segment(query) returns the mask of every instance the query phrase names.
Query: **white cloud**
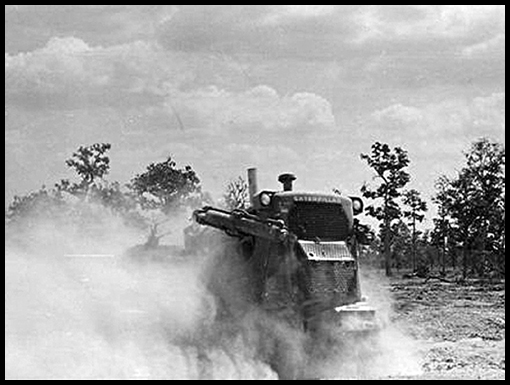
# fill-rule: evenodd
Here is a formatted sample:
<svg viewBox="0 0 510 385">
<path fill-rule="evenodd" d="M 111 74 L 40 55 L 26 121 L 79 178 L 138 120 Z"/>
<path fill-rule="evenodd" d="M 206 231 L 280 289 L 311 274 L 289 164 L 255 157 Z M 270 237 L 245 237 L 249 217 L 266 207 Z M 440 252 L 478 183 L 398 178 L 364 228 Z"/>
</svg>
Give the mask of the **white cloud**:
<svg viewBox="0 0 510 385">
<path fill-rule="evenodd" d="M 299 159 L 299 155 L 293 150 L 283 144 L 274 144 L 270 143 L 266 144 L 231 143 L 219 152 L 218 155 L 224 154 L 223 157 L 224 163 L 227 163 L 233 159 L 241 159 L 248 164 L 264 164 L 265 166 L 274 165 L 284 160 L 288 163 L 294 163 Z"/>
<path fill-rule="evenodd" d="M 5 6 L 5 52 L 16 53 L 30 51 L 44 46 L 49 38 L 56 36 L 67 36 L 71 35 L 88 42 L 95 46 L 100 45 L 107 47 L 139 40 L 153 40 L 160 22 L 171 17 L 175 6 L 171 5 L 25 5 L 21 6 Z"/>
<path fill-rule="evenodd" d="M 401 134 L 410 133 L 408 138 L 410 142 L 417 139 L 421 140 L 425 137 L 432 138 L 441 138 L 451 140 L 470 138 L 474 139 L 479 136 L 487 135 L 499 141 L 504 137 L 505 123 L 505 93 L 495 93 L 487 96 L 480 96 L 470 100 L 456 99 L 449 99 L 419 107 L 402 105 L 398 103 L 372 113 L 373 124 L 385 131 L 397 132 Z"/>
<path fill-rule="evenodd" d="M 504 28 L 505 12 L 505 5 L 441 5 L 433 8 L 429 18 L 429 31 L 431 32 L 454 37 L 470 35 L 476 33 L 489 33 L 494 30 L 498 30 Z"/>
<path fill-rule="evenodd" d="M 103 6 L 99 8 L 84 6 L 71 7 L 41 6 L 38 12 L 32 7 L 18 15 L 22 22 L 35 24 L 39 12 L 41 24 L 36 23 L 38 30 L 46 23 L 48 29 L 42 36 L 51 35 L 53 25 L 64 28 L 57 35 L 62 36 L 73 31 L 65 19 L 78 20 L 80 15 L 88 21 L 74 31 L 75 37 L 52 37 L 45 46 L 27 53 L 5 55 L 6 98 L 20 103 L 64 107 L 91 104 L 159 104 L 162 83 L 171 83 L 174 89 L 184 84 L 187 89 L 202 88 L 212 84 L 222 88 L 239 90 L 240 85 L 272 84 L 274 77 L 283 75 L 283 67 L 303 69 L 333 68 L 332 63 L 342 70 L 336 80 L 339 85 L 365 79 L 369 85 L 420 87 L 434 83 L 464 82 L 480 75 L 479 60 L 484 60 L 483 74 L 501 74 L 500 61 L 487 62 L 484 52 L 499 51 L 504 42 L 504 25 L 499 6 L 323 6 L 319 5 L 283 6 L 238 6 Z M 110 42 L 98 45 L 93 26 L 97 21 L 97 35 L 108 36 L 107 25 L 132 37 L 139 35 L 126 32 L 128 21 L 133 24 L 132 31 L 151 24 L 154 32 L 143 37 L 147 40 L 114 45 Z M 15 18 L 11 12 L 6 25 L 6 31 L 12 31 L 12 22 Z M 53 22 L 47 18 L 51 15 L 58 16 Z M 286 85 L 284 89 L 293 89 L 292 85 Z M 466 56 L 477 60 L 466 61 Z M 283 65 L 280 59 L 288 59 Z"/>
<path fill-rule="evenodd" d="M 276 25 L 287 22 L 290 20 L 300 20 L 302 21 L 307 19 L 327 16 L 336 13 L 339 7 L 335 5 L 284 5 L 271 9 L 261 21 L 261 25 Z"/>
<path fill-rule="evenodd" d="M 55 38 L 50 39 L 46 46 L 43 50 L 38 51 L 39 53 L 49 55 L 53 54 L 55 55 L 59 55 L 84 54 L 91 51 L 90 46 L 82 40 L 73 37 L 63 38 Z"/>
<path fill-rule="evenodd" d="M 400 146 L 409 152 L 410 161 L 410 171 L 412 178 L 412 184 L 422 192 L 426 198 L 434 194 L 434 183 L 441 174 L 451 175 L 457 170 L 464 166 L 465 160 L 462 154 L 468 149 L 470 144 L 482 136 L 494 141 L 503 142 L 505 134 L 505 93 L 493 93 L 472 98 L 460 97 L 453 99 L 446 98 L 435 102 L 430 101 L 417 105 L 408 105 L 401 103 L 396 103 L 371 113 L 371 122 L 367 122 L 365 136 L 373 136 L 375 140 L 383 141 L 393 146 Z"/>
<path fill-rule="evenodd" d="M 96 46 L 92 47 L 82 40 L 74 37 L 50 39 L 44 47 L 31 52 L 13 55 L 5 54 L 5 80 L 6 102 L 39 107 L 47 107 L 60 109 L 86 107 L 93 105 L 105 106 L 110 105 L 136 106 L 155 103 L 162 98 L 157 94 L 162 82 L 171 80 L 175 88 L 189 79 L 191 70 L 187 68 L 189 62 L 177 56 L 163 51 L 155 44 L 143 42 L 136 42 L 108 47 Z"/>
<path fill-rule="evenodd" d="M 331 5 L 283 5 L 284 8 L 288 15 L 294 16 L 305 17 L 313 17 L 317 16 L 328 15 L 335 12 L 335 8 L 339 6 Z"/>
<path fill-rule="evenodd" d="M 225 128 L 229 127 L 263 129 L 300 128 L 304 130 L 314 127 L 329 128 L 336 126 L 331 105 L 325 98 L 310 92 L 299 92 L 288 95 L 279 95 L 275 89 L 267 86 L 257 86 L 244 91 L 231 91 L 221 85 L 228 78 L 232 63 L 214 57 L 202 63 L 199 56 L 175 54 L 161 50 L 157 45 L 141 42 L 108 47 L 92 47 L 80 38 L 52 38 L 46 46 L 33 52 L 14 55 L 5 54 L 6 102 L 34 108 L 51 109 L 69 109 L 97 107 L 110 107 L 141 110 L 144 115 L 160 122 L 166 117 L 177 119 L 180 126 Z M 212 72 L 208 64 L 214 64 Z"/>
<path fill-rule="evenodd" d="M 378 110 L 373 113 L 373 116 L 378 122 L 389 121 L 407 126 L 411 125 L 412 126 L 420 123 L 424 119 L 423 114 L 421 110 L 415 107 L 411 107 L 403 105 L 399 103 L 390 106 L 381 110 Z"/>
<path fill-rule="evenodd" d="M 500 33 L 495 36 L 479 43 L 474 44 L 463 48 L 461 52 L 464 57 L 471 58 L 479 58 L 485 55 L 495 55 L 500 56 L 504 59 L 505 51 L 505 33 Z"/>
<path fill-rule="evenodd" d="M 331 128 L 335 127 L 335 120 L 330 102 L 316 94 L 304 92 L 281 96 L 273 89 L 267 86 L 258 86 L 243 92 L 235 92 L 211 86 L 193 91 L 173 93 L 169 98 L 168 103 L 169 111 L 177 111 L 184 122 L 190 121 L 192 128 L 212 128 L 221 129 L 227 127 L 239 129 L 292 129 Z"/>
<path fill-rule="evenodd" d="M 356 22 L 362 27 L 362 32 L 358 38 L 358 42 L 364 42 L 371 39 L 386 40 L 398 38 L 418 40 L 416 39 L 471 39 L 475 41 L 498 32 L 504 29 L 504 5 L 383 5 L 381 6 L 365 6 L 355 18 Z"/>
<path fill-rule="evenodd" d="M 268 152 L 257 150 L 250 152 L 224 148 L 223 143 L 232 143 L 239 133 L 247 145 L 261 144 L 268 133 L 274 134 L 272 143 L 279 143 L 283 132 L 303 135 L 336 128 L 335 118 L 329 101 L 313 92 L 278 93 L 275 88 L 263 85 L 243 90 L 222 85 L 221 78 L 211 78 L 203 68 L 214 61 L 215 69 L 221 66 L 221 59 L 203 63 L 198 56 L 175 54 L 161 50 L 157 45 L 141 42 L 108 47 L 92 46 L 77 38 L 53 38 L 42 48 L 29 53 L 5 56 L 6 92 L 6 107 L 18 114 L 9 113 L 11 130 L 17 130 L 20 125 L 16 116 L 30 110 L 37 116 L 54 116 L 53 125 L 42 122 L 40 117 L 36 127 L 26 130 L 31 137 L 22 140 L 34 143 L 49 140 L 53 143 L 65 142 L 67 147 L 99 140 L 111 142 L 125 153 L 116 155 L 126 170 L 131 165 L 131 170 L 168 150 L 179 159 L 192 161 L 206 170 L 213 158 L 211 144 L 225 152 L 225 156 L 216 156 L 218 167 L 227 167 L 222 177 L 232 168 L 224 165 L 242 161 L 241 154 L 254 154 L 253 163 L 262 164 L 266 159 L 295 159 L 292 153 L 284 148 Z M 11 152 L 12 158 L 21 159 L 31 158 L 28 154 L 15 155 Z M 204 129 L 199 133 L 188 132 L 194 128 Z M 67 119 L 67 115 L 79 117 L 75 119 Z M 204 86 L 200 83 L 217 85 Z"/>
<path fill-rule="evenodd" d="M 28 53 L 23 53 L 12 56 L 5 53 L 5 64 L 6 94 L 13 93 L 21 93 L 25 92 L 29 94 L 36 92 L 50 93 L 55 92 L 60 88 L 65 89 L 71 85 L 77 88 L 103 84 L 107 78 L 104 69 L 87 65 L 87 56 L 93 53 L 92 49 L 83 41 L 72 37 L 63 39 L 59 38 L 52 38 L 44 48 Z"/>
<path fill-rule="evenodd" d="M 478 97 L 473 100 L 473 122 L 474 126 L 484 131 L 493 131 L 500 137 L 505 133 L 505 93 L 495 93 L 487 97 Z"/>
</svg>

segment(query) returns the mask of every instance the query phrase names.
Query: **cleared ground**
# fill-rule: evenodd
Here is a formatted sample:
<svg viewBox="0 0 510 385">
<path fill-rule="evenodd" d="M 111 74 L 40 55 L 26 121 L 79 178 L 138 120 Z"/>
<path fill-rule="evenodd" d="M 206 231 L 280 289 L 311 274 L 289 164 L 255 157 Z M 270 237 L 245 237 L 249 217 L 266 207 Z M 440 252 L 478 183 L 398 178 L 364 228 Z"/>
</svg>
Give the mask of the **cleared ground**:
<svg viewBox="0 0 510 385">
<path fill-rule="evenodd" d="M 390 289 L 394 299 L 393 306 L 392 321 L 415 341 L 420 350 L 422 375 L 395 377 L 402 379 L 505 379 L 505 281 L 491 282 L 473 280 L 460 283 L 452 282 L 444 282 L 437 279 L 426 280 L 422 278 L 401 279 L 393 277 L 390 281 Z"/>
</svg>

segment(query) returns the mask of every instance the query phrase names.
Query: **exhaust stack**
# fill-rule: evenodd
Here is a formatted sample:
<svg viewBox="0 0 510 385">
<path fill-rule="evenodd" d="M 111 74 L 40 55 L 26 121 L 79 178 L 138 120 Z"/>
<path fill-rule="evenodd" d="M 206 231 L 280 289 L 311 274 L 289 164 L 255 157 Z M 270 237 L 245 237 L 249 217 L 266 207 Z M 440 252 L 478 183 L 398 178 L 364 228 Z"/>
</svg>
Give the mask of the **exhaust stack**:
<svg viewBox="0 0 510 385">
<path fill-rule="evenodd" d="M 257 192 L 257 177 L 256 173 L 257 169 L 255 168 L 250 168 L 247 170 L 248 178 L 248 182 L 249 194 L 250 202 L 251 206 L 254 206 L 254 202 L 255 196 Z"/>
<path fill-rule="evenodd" d="M 278 180 L 279 182 L 283 184 L 283 191 L 292 191 L 292 187 L 293 181 L 297 179 L 295 175 L 290 173 L 287 173 L 279 175 Z"/>
</svg>

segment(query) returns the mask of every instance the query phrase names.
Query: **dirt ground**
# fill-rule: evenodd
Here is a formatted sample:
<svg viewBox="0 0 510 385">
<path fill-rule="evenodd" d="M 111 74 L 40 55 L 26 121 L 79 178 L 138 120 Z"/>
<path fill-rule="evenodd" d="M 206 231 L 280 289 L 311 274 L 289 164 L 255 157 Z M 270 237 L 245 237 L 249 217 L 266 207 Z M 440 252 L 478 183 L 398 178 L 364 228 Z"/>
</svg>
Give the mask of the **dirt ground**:
<svg viewBox="0 0 510 385">
<path fill-rule="evenodd" d="M 505 379 L 505 282 L 490 283 L 473 280 L 461 283 L 445 282 L 435 279 L 426 280 L 422 278 L 391 278 L 389 286 L 394 299 L 391 320 L 417 343 L 420 352 L 422 373 L 418 375 L 397 377 L 392 379 Z"/>
</svg>

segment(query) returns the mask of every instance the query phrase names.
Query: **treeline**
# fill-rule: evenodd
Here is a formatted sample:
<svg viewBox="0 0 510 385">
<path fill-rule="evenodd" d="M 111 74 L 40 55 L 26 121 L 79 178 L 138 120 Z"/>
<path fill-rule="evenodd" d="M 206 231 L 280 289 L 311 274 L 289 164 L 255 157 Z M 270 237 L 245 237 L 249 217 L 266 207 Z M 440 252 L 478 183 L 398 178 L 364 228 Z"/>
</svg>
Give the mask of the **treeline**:
<svg viewBox="0 0 510 385">
<path fill-rule="evenodd" d="M 427 230 L 419 230 L 429 207 L 419 191 L 406 188 L 411 179 L 408 169 L 411 160 L 406 150 L 378 142 L 373 144 L 369 153 L 361 154 L 361 159 L 374 171 L 375 177 L 371 184 L 362 184 L 360 191 L 365 200 L 365 214 L 374 218 L 380 224 L 377 230 L 355 219 L 355 236 L 358 241 L 361 258 L 367 263 L 383 267 L 390 276 L 394 270 L 405 269 L 424 276 L 433 272 L 444 274 L 448 271 L 462 272 L 463 277 L 505 275 L 505 150 L 502 144 L 483 138 L 472 143 L 465 153 L 465 165 L 453 175 L 443 175 L 437 180 L 431 202 L 437 206 L 437 215 Z M 213 205 L 210 195 L 203 191 L 200 179 L 190 165 L 180 169 L 170 155 L 164 162 L 148 164 L 144 172 L 135 175 L 125 184 L 109 180 L 110 160 L 108 155 L 111 145 L 107 143 L 97 143 L 87 147 L 80 147 L 65 163 L 76 175 L 76 181 L 62 180 L 50 188 L 45 187 L 23 196 L 15 196 L 5 213 L 6 226 L 26 225 L 39 218 L 49 218 L 76 223 L 85 220 L 93 206 L 119 217 L 127 224 L 147 230 L 147 244 L 157 245 L 160 237 L 158 226 L 179 210 L 191 210 L 206 205 Z M 227 182 L 221 205 L 226 208 L 245 208 L 249 205 L 248 186 L 242 176 Z"/>
<path fill-rule="evenodd" d="M 110 143 L 98 143 L 80 148 L 64 163 L 76 174 L 76 180 L 72 181 L 67 179 L 59 181 L 50 188 L 44 185 L 38 190 L 22 196 L 14 196 L 13 200 L 6 210 L 5 215 L 6 226 L 10 228 L 23 228 L 40 220 L 47 221 L 57 221 L 62 224 L 84 225 L 104 218 L 105 212 L 119 218 L 127 225 L 147 231 L 147 243 L 155 246 L 161 235 L 158 232 L 158 226 L 168 220 L 168 215 L 185 209 L 193 209 L 211 202 L 209 195 L 202 191 L 201 181 L 190 165 L 180 169 L 170 155 L 164 162 L 149 164 L 144 172 L 134 175 L 128 183 L 124 184 L 109 180 L 110 162 L 108 152 L 111 148 Z"/>
<path fill-rule="evenodd" d="M 364 184 L 360 190 L 369 203 L 366 208 L 366 214 L 375 218 L 380 224 L 378 232 L 358 224 L 358 237 L 366 238 L 367 233 L 372 236 L 372 242 L 363 248 L 362 256 L 370 262 L 379 265 L 382 261 L 387 275 L 391 275 L 394 269 L 408 269 L 416 274 L 425 276 L 435 273 L 443 275 L 450 271 L 461 272 L 463 277 L 472 276 L 483 277 L 504 276 L 505 266 L 505 150 L 502 144 L 482 138 L 472 143 L 465 153 L 465 165 L 452 176 L 442 175 L 437 180 L 431 200 L 437 207 L 437 215 L 433 220 L 433 227 L 421 232 L 416 226 L 423 220 L 428 207 L 418 191 L 405 189 L 411 178 L 407 168 L 410 162 L 407 152 L 399 147 L 391 148 L 387 144 L 373 143 L 370 154 L 360 154 L 362 158 L 375 173 L 377 183 L 373 185 Z"/>
</svg>

